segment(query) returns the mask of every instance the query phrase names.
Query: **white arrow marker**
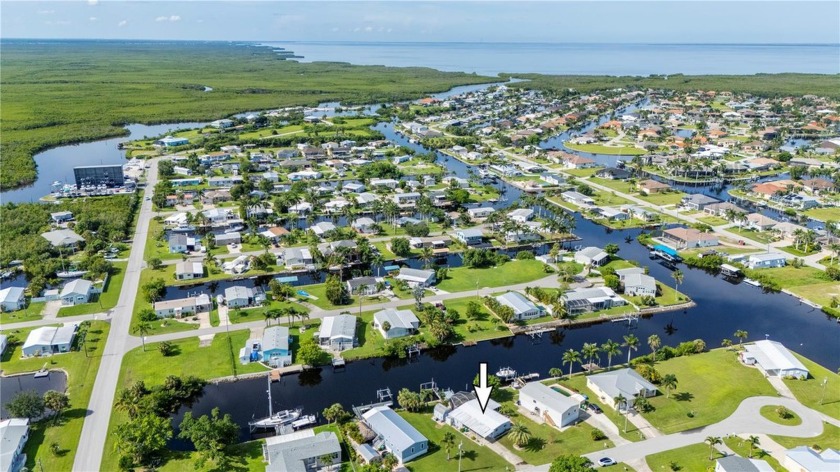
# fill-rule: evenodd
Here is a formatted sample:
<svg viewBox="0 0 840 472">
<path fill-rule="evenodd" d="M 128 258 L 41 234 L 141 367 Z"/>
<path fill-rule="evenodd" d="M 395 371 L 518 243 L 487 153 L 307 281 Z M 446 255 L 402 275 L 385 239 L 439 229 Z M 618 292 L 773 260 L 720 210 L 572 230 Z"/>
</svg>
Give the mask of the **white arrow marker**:
<svg viewBox="0 0 840 472">
<path fill-rule="evenodd" d="M 493 387 L 492 386 L 488 387 L 487 382 L 488 377 L 487 370 L 487 363 L 480 363 L 479 381 L 479 385 L 474 387 L 474 388 L 482 413 L 484 413 L 488 404 Z"/>
</svg>

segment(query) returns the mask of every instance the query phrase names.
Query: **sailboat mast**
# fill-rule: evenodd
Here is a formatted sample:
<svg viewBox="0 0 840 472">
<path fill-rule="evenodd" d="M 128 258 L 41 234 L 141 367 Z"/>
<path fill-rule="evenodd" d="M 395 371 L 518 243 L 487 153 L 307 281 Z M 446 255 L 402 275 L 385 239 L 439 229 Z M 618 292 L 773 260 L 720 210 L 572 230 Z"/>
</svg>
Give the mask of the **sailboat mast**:
<svg viewBox="0 0 840 472">
<path fill-rule="evenodd" d="M 271 385 L 270 376 L 267 376 L 267 391 L 268 397 L 269 413 L 269 417 L 270 419 L 273 415 L 273 409 L 271 393 Z"/>
</svg>

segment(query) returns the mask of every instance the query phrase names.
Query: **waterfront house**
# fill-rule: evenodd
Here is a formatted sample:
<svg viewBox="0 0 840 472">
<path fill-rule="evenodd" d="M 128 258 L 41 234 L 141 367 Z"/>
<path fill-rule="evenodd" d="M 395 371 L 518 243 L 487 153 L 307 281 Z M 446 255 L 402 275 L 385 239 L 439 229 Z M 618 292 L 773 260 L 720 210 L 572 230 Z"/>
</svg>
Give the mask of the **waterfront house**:
<svg viewBox="0 0 840 472">
<path fill-rule="evenodd" d="M 685 208 L 690 210 L 701 211 L 708 205 L 720 203 L 720 200 L 701 194 L 692 194 L 682 198 L 681 205 Z"/>
<path fill-rule="evenodd" d="M 311 226 L 309 229 L 311 231 L 317 236 L 321 237 L 325 237 L 329 233 L 336 230 L 336 226 L 332 223 L 328 221 L 322 221 Z"/>
<path fill-rule="evenodd" d="M 623 205 L 619 208 L 626 213 L 631 217 L 647 222 L 651 221 L 657 218 L 657 214 L 643 207 L 635 205 Z"/>
<path fill-rule="evenodd" d="M 26 302 L 24 288 L 20 287 L 7 287 L 7 288 L 0 290 L 0 311 L 5 312 L 10 312 L 20 310 L 26 307 Z"/>
<path fill-rule="evenodd" d="M 351 315 L 344 314 L 335 316 L 328 316 L 323 319 L 318 332 L 315 335 L 319 345 L 327 347 L 331 349 L 340 351 L 353 348 L 356 343 L 356 337 L 355 333 L 356 327 L 357 317 Z"/>
<path fill-rule="evenodd" d="M 416 192 L 407 192 L 393 195 L 393 201 L 401 207 L 414 207 L 417 201 L 421 198 L 421 194 Z"/>
<path fill-rule="evenodd" d="M 316 434 L 314 429 L 311 428 L 276 436 L 266 438 L 263 450 L 263 456 L 266 463 L 265 472 L 307 472 L 327 470 L 341 462 L 341 445 L 335 433 L 331 431 L 324 431 Z"/>
<path fill-rule="evenodd" d="M 284 326 L 274 326 L 266 328 L 263 332 L 263 336 L 260 345 L 260 353 L 262 361 L 273 367 L 284 367 L 292 364 L 292 352 L 290 348 L 290 341 L 289 328 Z"/>
<path fill-rule="evenodd" d="M 389 308 L 384 310 L 379 311 L 374 314 L 373 326 L 380 332 L 385 339 L 392 339 L 411 335 L 417 332 L 419 328 L 420 322 L 416 315 L 410 310 L 398 310 L 393 308 Z"/>
<path fill-rule="evenodd" d="M 41 234 L 42 237 L 48 240 L 53 247 L 75 247 L 80 243 L 85 242 L 84 238 L 73 231 L 68 229 L 59 229 Z"/>
<path fill-rule="evenodd" d="M 502 305 L 507 306 L 513 310 L 515 320 L 524 320 L 536 318 L 542 315 L 542 309 L 539 307 L 519 292 L 510 291 L 506 293 L 495 297 L 498 302 Z"/>
<path fill-rule="evenodd" d="M 167 136 L 155 142 L 155 144 L 160 146 L 169 148 L 170 147 L 174 147 L 181 146 L 189 144 L 189 140 L 187 138 L 179 137 Z"/>
<path fill-rule="evenodd" d="M 712 216 L 717 216 L 722 218 L 726 218 L 728 210 L 729 211 L 740 213 L 744 213 L 746 211 L 738 206 L 729 202 L 723 202 L 719 203 L 716 203 L 705 206 L 704 212 Z"/>
<path fill-rule="evenodd" d="M 797 231 L 806 231 L 807 228 L 793 223 L 787 222 L 782 222 L 775 225 L 771 230 L 785 239 L 793 239 Z"/>
<path fill-rule="evenodd" d="M 352 182 L 348 182 L 343 185 L 342 190 L 343 192 L 348 193 L 360 194 L 365 192 L 366 188 L 362 183 Z"/>
<path fill-rule="evenodd" d="M 348 280 L 346 284 L 349 293 L 356 295 L 373 295 L 378 292 L 377 288 L 378 282 L 375 277 L 365 276 L 363 277 L 358 277 Z"/>
<path fill-rule="evenodd" d="M 324 176 L 321 172 L 310 170 L 301 170 L 303 171 L 293 172 L 286 175 L 293 182 L 305 180 L 313 180 L 320 179 Z"/>
<path fill-rule="evenodd" d="M 610 207 L 598 207 L 597 210 L 600 214 L 603 217 L 610 221 L 619 221 L 628 220 L 631 216 L 626 212 L 622 211 L 620 208 Z"/>
<path fill-rule="evenodd" d="M 19 472 L 25 469 L 25 465 L 27 460 L 27 455 L 24 450 L 29 436 L 29 418 L 10 418 L 0 422 L 0 471 L 5 472 Z"/>
<path fill-rule="evenodd" d="M 372 219 L 368 217 L 362 217 L 355 220 L 352 224 L 352 228 L 359 232 L 363 234 L 373 234 L 377 233 L 377 226 L 376 222 Z"/>
<path fill-rule="evenodd" d="M 567 169 L 576 169 L 589 168 L 597 166 L 597 162 L 595 160 L 580 156 L 568 154 L 563 157 L 563 166 Z"/>
<path fill-rule="evenodd" d="M 370 187 L 376 189 L 388 189 L 392 190 L 396 188 L 399 183 L 397 180 L 392 179 L 372 178 L 369 182 Z"/>
<path fill-rule="evenodd" d="M 304 201 L 291 206 L 288 208 L 289 213 L 300 215 L 304 215 L 310 213 L 312 210 L 312 205 L 308 202 Z"/>
<path fill-rule="evenodd" d="M 809 371 L 800 360 L 793 355 L 785 346 L 778 342 L 769 340 L 761 340 L 751 344 L 745 345 L 743 350 L 738 354 L 742 362 L 748 365 L 753 365 L 760 369 L 765 375 L 777 377 L 794 377 L 800 379 L 807 379 L 809 375 Z"/>
<path fill-rule="evenodd" d="M 477 208 L 471 208 L 467 209 L 467 212 L 470 217 L 474 219 L 479 218 L 485 218 L 491 215 L 495 210 L 494 208 L 490 207 L 481 207 Z"/>
<path fill-rule="evenodd" d="M 187 253 L 191 250 L 188 244 L 190 239 L 192 239 L 194 244 L 195 238 L 189 238 L 187 234 L 181 233 L 171 233 L 168 239 L 169 253 Z"/>
<path fill-rule="evenodd" d="M 595 173 L 596 177 L 609 180 L 624 180 L 628 179 L 632 175 L 628 170 L 612 167 L 608 167 L 603 169 L 602 169 Z"/>
<path fill-rule="evenodd" d="M 654 278 L 648 275 L 637 273 L 631 273 L 622 277 L 622 283 L 624 294 L 632 296 L 656 296 L 657 290 L 656 282 Z"/>
<path fill-rule="evenodd" d="M 213 208 L 202 212 L 203 216 L 212 224 L 223 224 L 233 217 L 232 213 L 228 209 L 220 208 Z"/>
<path fill-rule="evenodd" d="M 270 241 L 274 243 L 278 242 L 285 236 L 289 234 L 289 231 L 283 227 L 279 226 L 273 226 L 275 227 L 270 227 L 260 233 L 261 235 L 265 237 Z"/>
<path fill-rule="evenodd" d="M 561 197 L 564 201 L 580 206 L 588 206 L 595 205 L 595 201 L 590 197 L 578 192 L 574 191 L 569 191 L 561 193 Z"/>
<path fill-rule="evenodd" d="M 774 472 L 775 469 L 772 468 L 768 462 L 758 459 L 744 458 L 736 455 L 731 455 L 717 459 L 714 472 Z"/>
<path fill-rule="evenodd" d="M 245 307 L 253 305 L 255 302 L 255 293 L 253 288 L 242 286 L 231 286 L 233 287 L 225 288 L 224 297 L 226 304 L 229 308 Z"/>
<path fill-rule="evenodd" d="M 170 317 L 181 318 L 184 316 L 191 315 L 202 312 L 209 312 L 212 308 L 212 303 L 208 294 L 201 294 L 197 296 L 178 299 L 155 302 L 153 308 L 158 318 L 165 318 Z"/>
<path fill-rule="evenodd" d="M 646 195 L 650 195 L 665 192 L 671 189 L 669 185 L 651 179 L 638 182 L 637 187 L 640 192 Z"/>
<path fill-rule="evenodd" d="M 399 273 L 395 278 L 404 281 L 411 287 L 429 287 L 436 282 L 435 271 L 431 270 L 414 269 L 406 267 L 401 267 Z"/>
<path fill-rule="evenodd" d="M 61 326 L 48 326 L 37 328 L 31 331 L 23 345 L 22 350 L 23 357 L 51 355 L 61 353 L 65 353 L 70 351 L 76 334 L 77 324 L 68 323 Z"/>
<path fill-rule="evenodd" d="M 358 246 L 356 242 L 352 240 L 342 240 L 338 241 L 334 241 L 322 243 L 317 246 L 318 250 L 324 258 L 327 258 L 337 251 L 344 250 L 349 262 L 354 262 L 357 256 L 357 252 Z"/>
<path fill-rule="evenodd" d="M 693 228 L 678 228 L 667 229 L 663 231 L 662 237 L 665 241 L 674 244 L 679 249 L 683 248 L 685 249 L 703 247 L 715 246 L 719 244 L 717 237 L 712 233 L 705 233 Z"/>
<path fill-rule="evenodd" d="M 602 403 L 608 405 L 617 410 L 626 410 L 628 406 L 636 396 L 651 397 L 657 395 L 657 387 L 645 379 L 634 370 L 630 368 L 625 368 L 607 372 L 601 373 L 589 376 L 586 381 L 587 387 L 595 393 Z M 627 403 L 620 405 L 616 405 L 614 399 L 620 395 L 627 399 Z"/>
<path fill-rule="evenodd" d="M 801 182 L 805 191 L 815 194 L 829 193 L 833 191 L 835 187 L 835 184 L 828 180 L 821 178 L 814 178 L 812 179 L 808 179 Z"/>
<path fill-rule="evenodd" d="M 524 223 L 531 220 L 533 217 L 534 213 L 533 209 L 521 208 L 512 211 L 507 214 L 509 219 L 520 223 Z"/>
<path fill-rule="evenodd" d="M 786 265 L 786 257 L 784 254 L 777 252 L 767 252 L 769 253 L 751 254 L 746 257 L 745 265 L 750 269 L 782 267 Z"/>
<path fill-rule="evenodd" d="M 184 261 L 176 263 L 175 272 L 175 278 L 178 280 L 190 280 L 200 278 L 204 276 L 204 268 L 202 262 Z"/>
<path fill-rule="evenodd" d="M 93 285 L 91 281 L 82 279 L 76 279 L 65 284 L 60 293 L 61 304 L 65 306 L 69 306 L 81 304 L 89 302 L 90 298 L 93 293 Z"/>
<path fill-rule="evenodd" d="M 73 213 L 69 211 L 63 211 L 59 212 L 55 212 L 50 214 L 51 219 L 54 223 L 59 224 L 74 220 L 73 219 Z"/>
<path fill-rule="evenodd" d="M 208 186 L 218 188 L 232 188 L 234 185 L 243 183 L 244 179 L 240 176 L 221 176 L 217 177 L 212 177 L 208 178 Z"/>
<path fill-rule="evenodd" d="M 546 172 L 540 175 L 541 179 L 550 185 L 557 186 L 565 185 L 566 182 L 564 178 L 558 174 Z"/>
<path fill-rule="evenodd" d="M 455 234 L 455 238 L 459 241 L 468 246 L 473 245 L 478 245 L 482 243 L 484 238 L 483 232 L 479 226 L 474 228 L 468 228 L 456 231 Z"/>
<path fill-rule="evenodd" d="M 583 399 L 582 395 L 567 396 L 540 382 L 529 382 L 519 389 L 519 405 L 542 419 L 548 424 L 557 428 L 561 428 L 573 424 L 578 420 Z"/>
<path fill-rule="evenodd" d="M 218 246 L 224 246 L 232 244 L 241 244 L 241 233 L 237 231 L 233 232 L 227 232 L 215 235 L 215 244 Z"/>
<path fill-rule="evenodd" d="M 799 446 L 794 448 L 786 450 L 783 464 L 789 471 L 804 472 L 814 472 L 835 471 L 840 470 L 840 450 L 829 448 L 823 449 L 820 453 L 807 446 Z"/>
<path fill-rule="evenodd" d="M 574 255 L 575 262 L 582 264 L 585 266 L 601 266 L 609 262 L 610 259 L 609 254 L 602 249 L 597 247 L 587 247 L 577 251 Z"/>
<path fill-rule="evenodd" d="M 286 267 L 291 268 L 301 268 L 305 266 L 313 264 L 314 260 L 309 249 L 305 247 L 300 247 L 296 248 L 288 248 L 284 250 L 283 257 Z"/>
<path fill-rule="evenodd" d="M 745 228 L 755 230 L 760 232 L 769 230 L 776 226 L 779 222 L 771 218 L 766 216 L 759 213 L 752 213 L 747 215 L 745 221 Z"/>
<path fill-rule="evenodd" d="M 445 420 L 456 429 L 466 428 L 479 437 L 491 441 L 497 439 L 509 431 L 512 425 L 509 419 L 497 411 L 500 407 L 500 403 L 490 399 L 483 413 L 474 392 L 459 392 L 450 397 L 451 411 L 444 412 Z"/>
<path fill-rule="evenodd" d="M 396 457 L 399 462 L 403 464 L 428 452 L 428 439 L 421 434 L 403 418 L 387 406 L 375 406 L 361 416 L 369 428 L 376 436 L 373 442 L 374 449 L 384 449 Z"/>
<path fill-rule="evenodd" d="M 612 308 L 612 307 L 625 305 L 627 302 L 608 287 L 596 287 L 594 288 L 577 288 L 565 293 L 561 298 L 568 313 L 572 315 Z"/>
</svg>

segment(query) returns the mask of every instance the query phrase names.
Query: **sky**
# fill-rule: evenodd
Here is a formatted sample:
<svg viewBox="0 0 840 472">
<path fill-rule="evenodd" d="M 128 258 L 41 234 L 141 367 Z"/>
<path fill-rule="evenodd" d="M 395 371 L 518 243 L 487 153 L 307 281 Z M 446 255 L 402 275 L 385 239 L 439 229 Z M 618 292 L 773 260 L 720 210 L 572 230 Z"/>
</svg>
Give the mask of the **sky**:
<svg viewBox="0 0 840 472">
<path fill-rule="evenodd" d="M 181 40 L 424 42 L 523 42 L 580 43 L 840 43 L 840 0 L 814 1 L 615 1 L 457 2 L 451 1 L 421 2 L 405 1 L 359 2 L 179 1 L 76 0 L 72 1 L 0 1 L 0 38 L 63 38 Z"/>
</svg>

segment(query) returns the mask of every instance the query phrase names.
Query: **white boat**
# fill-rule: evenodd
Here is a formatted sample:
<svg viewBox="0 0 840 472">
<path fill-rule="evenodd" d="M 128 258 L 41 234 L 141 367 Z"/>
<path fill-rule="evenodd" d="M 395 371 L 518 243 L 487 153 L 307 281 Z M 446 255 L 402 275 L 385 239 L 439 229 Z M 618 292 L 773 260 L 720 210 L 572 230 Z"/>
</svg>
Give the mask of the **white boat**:
<svg viewBox="0 0 840 472">
<path fill-rule="evenodd" d="M 171 231 L 176 232 L 190 232 L 195 231 L 196 227 L 192 225 L 182 224 L 172 229 Z"/>
<path fill-rule="evenodd" d="M 87 271 L 75 270 L 71 270 L 69 271 L 61 271 L 56 273 L 56 276 L 60 278 L 77 278 L 87 273 Z"/>
<path fill-rule="evenodd" d="M 503 367 L 497 371 L 495 375 L 502 380 L 513 380 L 516 376 L 516 371 L 508 367 Z"/>
<path fill-rule="evenodd" d="M 291 423 L 291 425 L 294 429 L 298 429 L 315 423 L 317 421 L 315 415 L 307 415 L 299 418 Z"/>
<path fill-rule="evenodd" d="M 272 429 L 278 427 L 290 425 L 294 422 L 299 419 L 302 413 L 302 408 L 285 410 L 274 413 L 273 410 L 271 394 L 271 381 L 270 376 L 267 376 L 267 390 L 269 410 L 269 416 L 253 421 L 249 421 L 249 426 L 252 431 L 256 429 Z"/>
<path fill-rule="evenodd" d="M 225 233 L 230 233 L 237 232 L 245 228 L 241 225 L 235 225 L 231 227 L 224 230 Z"/>
<path fill-rule="evenodd" d="M 746 278 L 743 281 L 744 283 L 758 287 L 762 286 L 761 285 L 760 282 L 757 281 L 752 279 Z"/>
</svg>

